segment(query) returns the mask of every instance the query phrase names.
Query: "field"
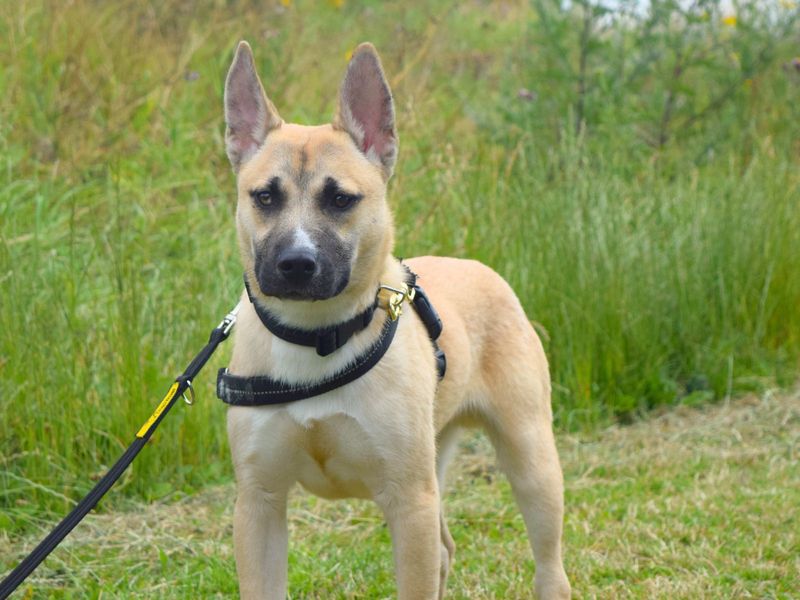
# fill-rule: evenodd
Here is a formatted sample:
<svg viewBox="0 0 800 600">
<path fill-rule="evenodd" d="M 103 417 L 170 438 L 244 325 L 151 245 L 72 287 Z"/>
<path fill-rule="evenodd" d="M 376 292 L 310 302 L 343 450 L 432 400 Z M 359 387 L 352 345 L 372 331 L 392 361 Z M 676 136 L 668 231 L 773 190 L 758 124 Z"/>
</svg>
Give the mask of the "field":
<svg viewBox="0 0 800 600">
<path fill-rule="evenodd" d="M 389 190 L 397 227 L 396 255 L 443 254 L 481 259 L 509 279 L 546 344 L 555 384 L 553 403 L 567 471 L 569 572 L 581 594 L 617 598 L 619 580 L 637 580 L 631 595 L 790 597 L 791 552 L 797 553 L 797 538 L 788 536 L 797 442 L 796 396 L 792 394 L 800 372 L 800 107 L 800 15 L 794 2 L 743 3 L 735 17 L 708 0 L 685 10 L 661 0 L 646 14 L 627 1 L 612 11 L 578 0 L 566 11 L 555 1 L 507 2 L 184 2 L 32 2 L 0 4 L 0 563 L 6 570 L 19 543 L 27 543 L 82 496 L 122 451 L 168 386 L 234 302 L 242 282 L 233 226 L 234 180 L 223 150 L 222 83 L 237 40 L 249 39 L 268 93 L 285 119 L 305 123 L 329 121 L 348 54 L 359 41 L 371 40 L 381 52 L 397 105 L 401 157 Z M 140 543 L 103 533 L 126 569 L 98 563 L 94 548 L 73 547 L 40 582 L 49 586 L 92 580 L 93 594 L 123 595 L 126 584 L 159 598 L 165 581 L 179 598 L 201 580 L 205 590 L 234 590 L 226 523 L 231 481 L 222 406 L 213 396 L 213 372 L 227 361 L 225 348 L 196 383 L 199 401 L 192 409 L 176 408 L 84 533 L 138 519 L 176 519 L 173 530 L 150 524 Z M 332 586 L 391 595 L 386 535 L 373 508 L 358 504 L 321 505 L 302 496 L 294 520 L 300 539 L 293 593 L 314 596 L 319 536 L 337 543 L 323 561 Z M 522 595 L 531 570 L 506 488 L 471 476 L 467 465 L 455 485 L 451 515 L 464 515 L 462 549 L 480 527 L 473 556 L 463 549 L 454 588 L 462 595 Z M 707 453 L 702 422 L 688 422 L 684 464 L 658 472 L 629 444 L 650 444 L 672 434 L 657 428 L 689 410 L 722 403 L 699 414 L 721 418 Z M 728 419 L 745 419 L 752 454 L 736 469 L 728 464 Z M 727 505 L 704 512 L 688 492 L 706 472 L 723 472 L 709 497 Z M 762 531 L 732 532 L 726 513 L 757 515 Z M 479 437 L 466 454 L 484 471 L 491 462 Z M 181 586 L 172 584 L 182 547 L 189 556 Z M 749 393 L 763 399 L 760 411 L 734 400 Z M 211 532 L 192 521 L 194 513 L 219 521 Z M 597 439 L 603 464 L 581 453 Z M 185 541 L 194 526 L 212 541 Z M 777 481 L 763 480 L 765 466 L 781 470 Z M 649 424 L 640 419 L 669 409 L 676 411 Z M 344 542 L 353 529 L 364 550 Z M 755 478 L 743 492 L 736 477 Z M 636 515 L 649 517 L 628 530 Z"/>
</svg>

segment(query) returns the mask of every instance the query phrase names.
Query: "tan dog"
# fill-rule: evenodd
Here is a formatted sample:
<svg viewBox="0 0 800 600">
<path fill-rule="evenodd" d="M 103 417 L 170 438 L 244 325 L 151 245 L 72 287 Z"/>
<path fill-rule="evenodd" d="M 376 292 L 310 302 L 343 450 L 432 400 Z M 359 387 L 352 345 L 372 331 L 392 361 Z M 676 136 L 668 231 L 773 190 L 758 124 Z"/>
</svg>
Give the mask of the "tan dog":
<svg viewBox="0 0 800 600">
<path fill-rule="evenodd" d="M 445 327 L 439 342 L 447 357 L 447 375 L 438 382 L 431 340 L 414 310 L 405 310 L 387 353 L 369 372 L 345 386 L 299 402 L 254 407 L 232 406 L 228 413 L 228 431 L 238 487 L 234 519 L 235 554 L 242 598 L 285 599 L 287 592 L 287 494 L 296 481 L 320 497 L 370 497 L 383 509 L 392 537 L 400 599 L 441 599 L 455 548 L 439 505 L 446 467 L 463 426 L 480 425 L 489 434 L 524 518 L 536 563 L 535 587 L 540 599 L 568 598 L 570 587 L 562 565 L 563 480 L 553 436 L 548 367 L 542 346 L 511 289 L 495 272 L 475 261 L 423 256 L 407 261 L 442 318 Z M 245 274 L 255 302 L 294 328 L 312 329 L 346 321 L 373 303 L 380 283 L 398 287 L 404 282 L 405 270 L 393 256 L 393 224 L 385 193 L 398 150 L 392 98 L 374 47 L 364 43 L 354 52 L 341 87 L 338 112 L 333 124 L 312 127 L 284 123 L 262 89 L 248 44 L 241 42 L 225 83 L 226 150 L 238 177 L 237 229 Z M 311 348 L 280 340 L 263 326 L 247 296 L 243 296 L 229 373 L 242 376 L 267 375 L 291 383 L 318 381 L 342 370 L 376 341 L 387 316 L 379 307 L 370 325 L 329 356 L 320 356 Z"/>
</svg>

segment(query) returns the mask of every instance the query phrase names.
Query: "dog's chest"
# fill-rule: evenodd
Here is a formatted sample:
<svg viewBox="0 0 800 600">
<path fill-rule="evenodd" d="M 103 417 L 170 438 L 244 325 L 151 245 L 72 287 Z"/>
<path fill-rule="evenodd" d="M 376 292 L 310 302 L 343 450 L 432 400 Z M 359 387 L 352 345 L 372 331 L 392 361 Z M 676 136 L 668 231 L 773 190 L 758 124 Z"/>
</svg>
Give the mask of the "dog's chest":
<svg viewBox="0 0 800 600">
<path fill-rule="evenodd" d="M 372 497 L 375 485 L 375 477 L 380 471 L 380 460 L 375 448 L 357 421 L 345 415 L 341 414 L 318 420 L 309 420 L 302 427 L 296 477 L 303 487 L 320 496 L 329 498 L 342 497 Z"/>
<path fill-rule="evenodd" d="M 347 410 L 350 403 L 343 398 L 333 398 L 328 402 L 310 400 L 281 407 L 232 407 L 228 414 L 229 437 L 238 479 L 255 481 L 268 488 L 295 481 L 316 495 L 329 498 L 352 497 L 370 498 L 381 487 L 380 478 L 385 450 L 379 447 L 373 431 L 371 435 L 363 417 L 359 418 L 357 411 Z"/>
</svg>

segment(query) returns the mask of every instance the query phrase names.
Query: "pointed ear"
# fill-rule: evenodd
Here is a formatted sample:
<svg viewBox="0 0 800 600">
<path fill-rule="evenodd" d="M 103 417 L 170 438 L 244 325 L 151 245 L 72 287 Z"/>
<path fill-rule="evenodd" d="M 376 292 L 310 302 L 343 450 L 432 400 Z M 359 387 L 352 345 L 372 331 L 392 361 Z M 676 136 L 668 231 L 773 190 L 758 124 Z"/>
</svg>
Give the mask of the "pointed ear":
<svg viewBox="0 0 800 600">
<path fill-rule="evenodd" d="M 382 169 L 386 181 L 391 176 L 397 155 L 398 141 L 395 127 L 394 106 L 391 93 L 375 48 L 370 43 L 363 43 L 354 51 L 341 86 L 338 111 L 333 124 L 336 129 L 346 131 L 369 160 Z"/>
<path fill-rule="evenodd" d="M 225 85 L 224 98 L 226 129 L 226 150 L 230 161 L 235 171 L 256 152 L 263 142 L 270 130 L 280 126 L 282 121 L 275 108 L 266 95 L 256 72 L 253 55 L 250 46 L 244 41 L 240 41 L 237 51 L 228 73 Z"/>
</svg>

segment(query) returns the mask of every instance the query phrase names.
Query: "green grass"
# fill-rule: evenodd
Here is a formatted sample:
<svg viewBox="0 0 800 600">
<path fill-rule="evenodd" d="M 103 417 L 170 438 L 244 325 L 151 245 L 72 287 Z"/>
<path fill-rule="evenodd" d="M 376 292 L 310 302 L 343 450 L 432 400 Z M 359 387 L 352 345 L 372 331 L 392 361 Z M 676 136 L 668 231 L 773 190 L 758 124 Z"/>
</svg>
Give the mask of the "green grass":
<svg viewBox="0 0 800 600">
<path fill-rule="evenodd" d="M 796 596 L 800 561 L 800 530 L 797 526 L 798 487 L 797 434 L 800 424 L 800 394 L 751 397 L 711 408 L 673 410 L 630 426 L 617 426 L 579 435 L 561 435 L 559 445 L 566 481 L 565 565 L 577 598 L 644 599 L 792 598 Z M 89 516 L 23 587 L 35 591 L 30 597 L 179 598 L 231 597 L 237 590 L 232 548 L 233 487 L 227 484 L 187 497 L 146 504 L 128 502 L 118 511 Z M 505 478 L 497 472 L 485 437 L 467 439 L 451 469 L 445 503 L 448 522 L 458 548 L 448 587 L 450 598 L 530 598 L 534 569 L 524 530 Z M 391 598 L 395 591 L 390 543 L 386 525 L 373 503 L 357 501 L 324 501 L 298 491 L 292 497 L 290 508 L 290 598 Z M 48 529 L 46 521 L 37 520 L 31 534 L 17 540 L 0 534 L 0 565 L 8 565 Z"/>
<path fill-rule="evenodd" d="M 658 406 L 705 403 L 746 392 L 793 385 L 800 370 L 800 209 L 800 123 L 797 9 L 782 8 L 777 23 L 747 4 L 734 27 L 724 24 L 715 1 L 679 18 L 665 1 L 649 19 L 625 26 L 577 1 L 571 11 L 557 11 L 555 2 L 366 2 L 210 3 L 72 2 L 58 6 L 38 1 L 0 4 L 0 486 L 0 529 L 17 535 L 67 510 L 114 460 L 240 292 L 240 272 L 233 225 L 234 179 L 223 152 L 222 83 L 237 40 L 250 39 L 268 93 L 286 119 L 311 124 L 330 119 L 348 51 L 367 38 L 379 46 L 395 95 L 402 152 L 389 195 L 397 219 L 397 255 L 443 254 L 483 259 L 511 282 L 545 341 L 553 372 L 555 417 L 559 430 L 574 432 L 632 419 Z M 156 501 L 230 481 L 222 405 L 213 398 L 213 371 L 227 361 L 224 348 L 197 383 L 198 405 L 173 412 L 104 506 L 111 509 L 137 498 Z"/>
</svg>

